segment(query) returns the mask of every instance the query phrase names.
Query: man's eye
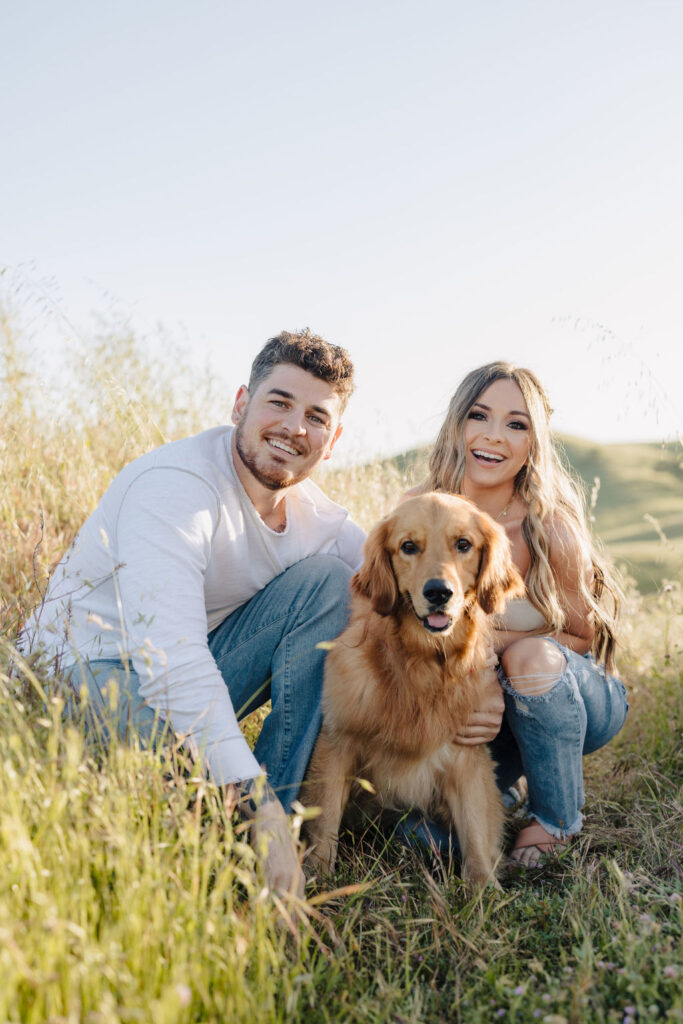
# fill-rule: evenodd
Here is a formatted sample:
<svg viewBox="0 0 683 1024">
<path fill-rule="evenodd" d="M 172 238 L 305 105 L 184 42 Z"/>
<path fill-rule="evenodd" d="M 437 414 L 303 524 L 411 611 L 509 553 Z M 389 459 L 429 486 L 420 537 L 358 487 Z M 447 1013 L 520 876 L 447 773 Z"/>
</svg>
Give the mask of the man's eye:
<svg viewBox="0 0 683 1024">
<path fill-rule="evenodd" d="M 411 555 L 418 552 L 418 546 L 414 542 L 410 540 L 406 540 L 401 544 L 400 548 L 401 552 L 407 555 Z"/>
<path fill-rule="evenodd" d="M 466 552 L 470 550 L 472 546 L 472 544 L 468 539 L 463 537 L 458 539 L 456 543 L 456 549 L 460 552 Z"/>
<path fill-rule="evenodd" d="M 321 418 L 316 415 L 310 415 L 309 418 L 310 421 L 317 425 L 324 425 L 324 421 Z"/>
</svg>

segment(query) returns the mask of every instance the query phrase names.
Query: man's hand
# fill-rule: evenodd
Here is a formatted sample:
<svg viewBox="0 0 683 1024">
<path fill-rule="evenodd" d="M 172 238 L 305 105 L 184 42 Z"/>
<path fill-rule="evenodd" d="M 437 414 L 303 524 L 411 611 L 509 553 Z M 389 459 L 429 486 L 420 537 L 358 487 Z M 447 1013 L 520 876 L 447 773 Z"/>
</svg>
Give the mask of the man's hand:
<svg viewBox="0 0 683 1024">
<path fill-rule="evenodd" d="M 287 815 L 279 801 L 269 801 L 260 805 L 253 819 L 251 832 L 252 845 L 263 866 L 266 882 L 269 888 L 281 895 L 294 895 L 303 899 L 305 880 Z"/>
<path fill-rule="evenodd" d="M 251 840 L 252 846 L 263 868 L 267 887 L 281 895 L 294 895 L 303 899 L 305 881 L 289 820 L 281 804 L 264 777 L 242 783 L 240 805 L 246 817 L 251 819 Z"/>
<path fill-rule="evenodd" d="M 497 658 L 492 649 L 481 677 L 478 707 L 471 714 L 462 732 L 455 737 L 456 742 L 463 745 L 474 745 L 482 743 L 491 742 L 500 731 L 505 704 L 503 695 L 496 672 Z"/>
</svg>

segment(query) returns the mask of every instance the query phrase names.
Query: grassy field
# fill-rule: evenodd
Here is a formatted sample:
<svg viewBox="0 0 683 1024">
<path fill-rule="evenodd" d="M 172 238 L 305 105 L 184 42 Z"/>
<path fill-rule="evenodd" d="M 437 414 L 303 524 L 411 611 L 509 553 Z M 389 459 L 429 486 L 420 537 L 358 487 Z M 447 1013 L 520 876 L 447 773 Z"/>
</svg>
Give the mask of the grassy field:
<svg viewBox="0 0 683 1024">
<path fill-rule="evenodd" d="M 666 574 L 653 572 L 646 593 L 629 589 L 620 666 L 632 700 L 627 726 L 610 747 L 586 759 L 587 825 L 567 854 L 540 870 L 505 877 L 502 891 L 472 895 L 452 871 L 373 832 L 347 838 L 332 888 L 310 891 L 304 903 L 285 906 L 264 889 L 241 827 L 227 816 L 216 790 L 188 769 L 179 750 L 161 756 L 114 745 L 105 754 L 62 720 L 60 700 L 46 692 L 47 681 L 14 658 L 15 632 L 45 584 L 47 574 L 116 471 L 142 450 L 224 419 L 225 401 L 172 357 L 161 367 L 126 333 L 105 332 L 76 367 L 67 405 L 37 389 L 15 320 L 0 320 L 0 623 L 0 858 L 0 1022 L 39 1024 L 221 1021 L 393 1022 L 619 1022 L 683 1020 L 683 847 L 682 764 L 683 598 L 675 560 L 642 516 L 653 515 L 666 535 L 680 538 L 679 468 L 657 469 L 658 452 L 644 462 L 646 445 L 627 450 L 618 472 L 613 450 L 566 443 L 572 462 L 589 480 L 601 476 L 597 516 L 619 558 L 647 542 L 656 569 L 661 545 Z M 366 527 L 395 501 L 416 466 L 393 460 L 326 475 L 325 483 Z M 637 508 L 637 514 L 625 513 L 625 495 Z"/>
</svg>

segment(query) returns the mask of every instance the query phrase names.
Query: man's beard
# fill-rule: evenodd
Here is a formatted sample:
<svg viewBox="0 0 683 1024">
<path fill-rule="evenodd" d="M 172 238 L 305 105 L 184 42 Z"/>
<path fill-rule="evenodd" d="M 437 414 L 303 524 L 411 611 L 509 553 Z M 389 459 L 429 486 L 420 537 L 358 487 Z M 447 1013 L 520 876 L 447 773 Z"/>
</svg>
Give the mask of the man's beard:
<svg viewBox="0 0 683 1024">
<path fill-rule="evenodd" d="M 243 424 L 239 423 L 235 430 L 235 443 L 237 452 L 242 462 L 257 481 L 269 490 L 276 491 L 288 488 L 306 479 L 309 474 L 304 471 L 299 475 L 284 467 L 280 474 L 277 470 L 271 471 L 262 468 L 259 464 L 257 455 L 247 447 L 244 438 L 244 431 Z M 281 473 L 285 474 L 284 479 Z"/>
</svg>

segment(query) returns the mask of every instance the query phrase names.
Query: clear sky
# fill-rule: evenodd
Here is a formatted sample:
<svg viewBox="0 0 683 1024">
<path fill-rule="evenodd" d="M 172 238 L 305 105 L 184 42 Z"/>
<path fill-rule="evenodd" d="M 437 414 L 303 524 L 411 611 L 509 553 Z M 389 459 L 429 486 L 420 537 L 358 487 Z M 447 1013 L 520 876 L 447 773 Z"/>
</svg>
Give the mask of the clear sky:
<svg viewBox="0 0 683 1024">
<path fill-rule="evenodd" d="M 6 288 L 39 285 L 78 333 L 88 334 L 91 310 L 118 308 L 146 334 L 160 322 L 203 362 L 208 354 L 231 399 L 264 339 L 280 330 L 307 326 L 349 349 L 357 366 L 358 390 L 347 415 L 347 451 L 394 451 L 434 437 L 453 388 L 466 370 L 497 357 L 534 368 L 550 391 L 557 429 L 598 440 L 658 439 L 683 433 L 683 4 L 675 0 L 514 0 L 287 0 L 121 0 L 106 4 L 83 0 L 0 2 L 0 263 Z"/>
</svg>

